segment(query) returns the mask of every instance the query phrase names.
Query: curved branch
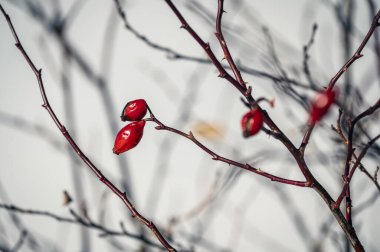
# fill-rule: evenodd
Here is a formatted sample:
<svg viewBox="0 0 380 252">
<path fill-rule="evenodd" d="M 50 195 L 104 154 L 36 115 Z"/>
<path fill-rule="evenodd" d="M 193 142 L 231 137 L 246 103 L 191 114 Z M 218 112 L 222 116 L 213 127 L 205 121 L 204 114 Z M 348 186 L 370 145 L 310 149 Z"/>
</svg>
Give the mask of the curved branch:
<svg viewBox="0 0 380 252">
<path fill-rule="evenodd" d="M 148 108 L 150 113 L 150 118 L 144 119 L 147 121 L 151 121 L 157 124 L 158 126 L 154 127 L 158 130 L 166 130 L 181 136 L 190 140 L 205 152 L 211 156 L 213 160 L 220 161 L 249 171 L 269 179 L 272 181 L 302 187 L 309 187 L 312 185 L 307 181 L 300 181 L 287 179 L 280 177 L 274 175 L 263 171 L 259 168 L 256 168 L 247 163 L 241 163 L 221 156 L 217 154 L 204 145 L 195 138 L 192 132 L 186 133 L 171 127 L 167 126 L 161 122 L 155 117 L 150 108 Z"/>
<path fill-rule="evenodd" d="M 78 146 L 64 126 L 60 121 L 56 115 L 54 111 L 50 105 L 45 91 L 43 82 L 42 77 L 42 70 L 36 67 L 23 47 L 14 28 L 10 18 L 3 8 L 0 3 L 0 9 L 8 24 L 11 31 L 16 42 L 16 46 L 24 57 L 30 67 L 35 75 L 37 79 L 43 103 L 42 107 L 44 107 L 47 111 L 59 130 L 66 139 L 72 148 L 75 152 L 98 178 L 101 182 L 105 184 L 112 192 L 122 200 L 127 207 L 131 213 L 133 217 L 137 219 L 151 230 L 160 242 L 168 251 L 176 251 L 168 242 L 163 236 L 153 222 L 147 219 L 137 211 L 126 195 L 126 193 L 121 191 L 110 181 L 105 177 L 102 173 L 82 151 Z"/>
</svg>

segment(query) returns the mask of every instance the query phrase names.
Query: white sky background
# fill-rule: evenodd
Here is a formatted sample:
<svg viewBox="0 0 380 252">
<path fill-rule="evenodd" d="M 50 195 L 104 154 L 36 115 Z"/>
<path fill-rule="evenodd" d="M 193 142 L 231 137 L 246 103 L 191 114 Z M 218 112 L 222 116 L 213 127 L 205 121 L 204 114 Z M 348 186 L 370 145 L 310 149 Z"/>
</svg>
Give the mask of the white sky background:
<svg viewBox="0 0 380 252">
<path fill-rule="evenodd" d="M 242 139 L 240 132 L 240 117 L 245 111 L 238 93 L 224 80 L 217 78 L 215 67 L 179 60 L 171 60 L 163 53 L 149 47 L 123 28 L 111 0 L 84 1 L 80 12 L 68 29 L 68 38 L 97 72 L 101 72 L 101 55 L 107 20 L 114 14 L 117 30 L 115 40 L 108 52 L 113 54 L 109 74 L 109 86 L 115 112 L 114 119 L 120 128 L 124 125 L 119 119 L 119 113 L 127 101 L 139 98 L 145 98 L 159 120 L 170 126 L 180 125 L 182 131 L 194 129 L 195 122 L 204 121 L 220 125 L 224 130 L 223 138 L 215 141 L 199 138 L 210 148 L 227 157 L 234 157 L 234 148 L 238 148 L 241 157 L 255 157 L 260 151 L 271 150 L 270 157 L 260 158 L 260 167 L 280 175 L 302 180 L 302 176 L 282 146 L 262 133 L 248 140 Z M 128 158 L 136 206 L 141 212 L 161 227 L 166 227 L 171 217 L 185 213 L 204 198 L 218 174 L 225 174 L 230 167 L 213 161 L 190 142 L 168 132 L 155 131 L 153 125 L 147 123 L 141 143 L 127 154 L 115 156 L 112 151 L 114 137 L 110 132 L 100 94 L 74 65 L 64 71 L 70 74 L 74 96 L 75 118 L 74 135 L 79 146 L 112 181 L 120 183 L 117 159 Z M 67 190 L 74 194 L 68 150 L 54 148 L 46 139 L 57 139 L 60 145 L 66 144 L 45 110 L 41 109 L 42 102 L 35 77 L 16 48 L 5 20 L 0 17 L 0 67 L 1 71 L 0 113 L 18 117 L 48 130 L 50 135 L 41 136 L 11 126 L 3 121 L 0 125 L 0 182 L 13 204 L 26 208 L 45 210 L 70 217 L 68 208 L 62 206 L 62 191 Z M 313 23 L 318 23 L 319 27 L 311 53 L 316 81 L 323 86 L 342 64 L 338 27 L 330 9 L 318 1 L 296 0 L 279 1 L 269 0 L 244 1 L 242 8 L 237 9 L 231 4 L 235 1 L 226 1 L 225 8 L 228 13 L 223 16 L 223 24 L 235 33 L 225 36 L 233 54 L 244 64 L 253 68 L 273 72 L 264 56 L 267 50 L 260 25 L 241 17 L 247 13 L 269 27 L 279 48 L 279 57 L 284 66 L 295 65 L 302 66 L 302 46 L 308 41 Z M 243 172 L 231 189 L 222 196 L 222 202 L 188 222 L 174 229 L 174 238 L 184 244 L 180 234 L 184 232 L 198 233 L 198 220 L 208 215 L 216 215 L 203 237 L 233 251 L 301 251 L 310 249 L 303 241 L 275 191 L 276 185 L 254 175 Z M 52 106 L 64 125 L 68 125 L 63 106 L 63 97 L 59 74 L 61 70 L 62 60 L 59 43 L 32 18 L 14 5 L 2 0 L 1 2 L 10 15 L 23 45 L 37 66 L 42 68 L 46 91 Z M 125 7 L 130 24 L 154 41 L 188 55 L 205 57 L 203 51 L 185 31 L 179 29 L 180 24 L 164 1 L 147 1 L 128 1 Z M 265 105 L 273 119 L 296 144 L 303 138 L 301 130 L 308 114 L 293 102 L 285 101 L 274 91 L 272 82 L 245 74 L 243 76 L 253 87 L 255 97 L 276 98 L 276 107 L 272 109 Z M 107 190 L 85 167 L 80 166 L 90 217 L 97 220 L 100 211 L 104 208 L 107 226 L 119 230 L 119 221 L 126 219 L 126 210 L 118 199 L 109 193 L 105 203 L 102 198 Z M 301 213 L 313 238 L 318 238 L 321 225 L 331 214 L 314 191 L 279 184 Z M 79 228 L 74 225 L 65 225 L 44 217 L 21 216 L 27 227 L 42 237 L 48 238 L 64 251 L 79 251 Z M 316 165 L 311 169 L 335 198 L 340 191 L 339 174 L 342 164 L 317 165 L 313 150 L 316 145 L 326 145 L 326 151 L 335 151 L 327 138 L 333 135 L 319 126 L 310 145 L 308 156 Z M 174 140 L 175 147 L 169 158 L 168 173 L 156 213 L 152 216 L 150 210 L 146 208 L 149 190 L 158 164 L 163 158 L 158 156 L 161 143 L 166 139 Z M 369 252 L 380 246 L 378 235 L 380 202 L 378 201 L 354 220 L 361 240 Z M 203 39 L 209 41 L 216 55 L 221 59 L 222 53 L 214 35 L 214 25 L 208 23 L 185 7 L 186 1 L 175 1 L 187 20 Z M 358 205 L 374 193 L 375 188 L 359 171 L 354 179 L 353 206 Z M 363 80 L 363 72 L 368 73 L 368 79 L 373 80 L 375 75 L 374 58 L 370 50 L 365 50 L 365 57 L 353 65 L 354 80 Z M 186 124 L 178 124 L 178 119 L 183 109 L 180 105 L 189 88 L 200 84 L 200 92 L 192 102 L 192 116 Z M 367 32 L 370 18 L 366 6 L 357 1 L 355 24 L 362 35 Z M 91 231 L 92 251 L 114 251 L 105 238 L 97 238 L 98 232 Z M 132 239 L 120 238 L 120 242 L 135 252 L 137 246 Z M 371 105 L 378 97 L 379 89 L 372 88 L 366 102 Z M 326 251 L 340 251 L 330 238 L 324 244 Z M 216 1 L 203 1 L 209 12 L 216 13 Z M 323 125 L 328 126 L 336 121 L 337 107 Z M 15 243 L 19 234 L 13 229 L 7 238 L 10 244 Z M 0 222 L 9 222 L 5 211 L 0 209 Z M 342 234 L 334 221 L 331 236 Z M 74 1 L 62 1 L 62 7 L 67 11 Z M 294 106 L 290 114 L 285 113 L 284 106 Z M 45 1 L 47 11 L 51 14 L 51 1 Z M 234 40 L 235 34 L 242 34 L 245 40 Z M 135 230 L 131 223 L 126 222 L 127 230 Z M 355 49 L 360 42 L 357 36 L 353 41 Z M 241 215 L 246 218 L 242 223 L 238 222 Z M 200 246 L 196 251 L 208 251 Z M 367 47 L 374 46 L 371 40 Z M 374 162 L 367 161 L 372 168 Z"/>
</svg>

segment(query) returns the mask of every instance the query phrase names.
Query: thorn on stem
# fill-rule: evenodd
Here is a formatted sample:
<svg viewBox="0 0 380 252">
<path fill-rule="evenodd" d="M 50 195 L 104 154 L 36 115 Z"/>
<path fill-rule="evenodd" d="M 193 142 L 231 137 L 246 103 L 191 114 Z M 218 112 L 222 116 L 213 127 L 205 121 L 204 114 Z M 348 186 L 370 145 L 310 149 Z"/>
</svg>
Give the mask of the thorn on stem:
<svg viewBox="0 0 380 252">
<path fill-rule="evenodd" d="M 354 57 L 357 59 L 358 59 L 364 56 L 363 54 L 358 54 Z"/>
<path fill-rule="evenodd" d="M 245 97 L 249 97 L 250 96 L 252 91 L 252 87 L 250 86 L 248 86 L 248 88 L 244 94 Z"/>
<path fill-rule="evenodd" d="M 67 130 L 63 124 L 61 130 L 61 131 L 63 134 L 67 134 Z"/>
</svg>

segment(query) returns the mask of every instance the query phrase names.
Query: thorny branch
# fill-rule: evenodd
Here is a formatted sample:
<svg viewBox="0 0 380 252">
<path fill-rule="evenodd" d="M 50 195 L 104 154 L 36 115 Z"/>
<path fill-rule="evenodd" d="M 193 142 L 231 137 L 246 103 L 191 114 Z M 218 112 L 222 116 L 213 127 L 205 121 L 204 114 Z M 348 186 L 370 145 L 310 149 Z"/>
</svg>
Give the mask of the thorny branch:
<svg viewBox="0 0 380 252">
<path fill-rule="evenodd" d="M 30 67 L 35 75 L 37 79 L 43 101 L 42 107 L 45 108 L 56 125 L 76 153 L 96 176 L 98 177 L 100 181 L 106 185 L 110 190 L 122 200 L 127 207 L 131 213 L 133 217 L 137 218 L 140 222 L 149 228 L 154 234 L 163 246 L 169 251 L 176 251 L 168 242 L 163 236 L 153 222 L 147 219 L 137 211 L 124 192 L 120 191 L 114 184 L 105 177 L 102 173 L 82 151 L 78 146 L 64 126 L 61 123 L 54 111 L 50 105 L 45 91 L 43 82 L 42 77 L 42 70 L 36 67 L 23 47 L 14 28 L 10 18 L 3 8 L 0 3 L 0 9 L 2 13 L 6 19 L 10 29 L 16 42 L 16 46 L 24 57 Z"/>
<path fill-rule="evenodd" d="M 282 183 L 291 184 L 296 182 L 297 186 L 311 187 L 317 191 L 329 206 L 332 212 L 344 231 L 345 231 L 356 251 L 364 251 L 362 246 L 356 235 L 355 231 L 352 226 L 348 225 L 344 218 L 339 210 L 334 208 L 335 203 L 327 192 L 312 175 L 304 160 L 304 151 L 309 141 L 314 126 L 310 125 L 298 150 L 293 144 L 270 118 L 266 111 L 259 108 L 263 113 L 265 117 L 265 122 L 271 130 L 267 132 L 282 142 L 289 150 L 297 162 L 300 169 L 306 178 L 306 182 L 295 181 L 283 179 L 270 174 L 263 175 L 260 169 L 255 168 L 247 164 L 243 164 L 220 156 L 209 149 L 197 140 L 191 132 L 187 134 L 181 131 L 166 126 L 156 119 L 152 113 L 150 118 L 146 121 L 152 121 L 159 125 L 156 128 L 170 131 L 180 135 L 190 140 L 207 153 L 214 159 L 246 169 L 266 177 Z M 46 96 L 41 76 L 41 70 L 37 69 L 22 46 L 19 40 L 8 15 L 0 5 L 2 11 L 7 20 L 16 41 L 16 45 L 23 55 L 35 74 L 37 78 L 44 103 L 43 106 L 48 112 L 57 126 L 76 152 L 102 182 L 108 186 L 115 194 L 121 198 L 130 210 L 133 216 L 135 216 L 143 223 L 151 229 L 163 245 L 170 251 L 175 251 L 166 241 L 161 235 L 154 225 L 154 224 L 147 220 L 137 212 L 129 201 L 125 194 L 120 191 L 106 178 L 102 174 L 81 151 L 59 120 L 50 106 Z M 221 20 L 223 8 L 223 0 L 219 0 L 218 14 L 217 23 L 219 23 L 219 34 L 217 25 L 217 36 L 220 42 L 226 57 L 235 76 L 235 79 L 226 71 L 224 66 L 217 60 L 211 49 L 209 44 L 203 41 L 198 35 L 188 24 L 178 10 L 170 0 L 165 0 L 175 14 L 181 22 L 182 28 L 186 29 L 207 53 L 211 61 L 219 71 L 219 76 L 226 79 L 244 95 L 251 106 L 256 105 L 256 101 L 251 94 L 251 88 L 246 87 L 236 66 L 229 52 L 221 31 Z M 379 24 L 380 12 L 378 12 L 374 19 L 370 30 L 354 55 L 331 80 L 328 88 L 333 88 L 339 78 L 350 66 L 353 62 L 362 56 L 361 52 L 376 28 Z M 380 137 L 378 135 L 359 156 L 356 161 L 353 167 L 358 167 L 361 159 L 372 143 Z M 351 170 L 353 176 L 354 169 Z M 115 0 L 116 4 L 119 1 Z"/>
<path fill-rule="evenodd" d="M 341 125 L 342 123 L 341 121 L 343 112 L 342 109 L 339 109 L 339 113 L 337 121 L 337 127 L 331 125 L 332 130 L 336 132 L 339 136 L 345 145 L 348 145 L 348 141 L 346 137 L 343 132 Z M 362 171 L 374 184 L 379 192 L 380 192 L 380 186 L 375 176 L 372 176 L 364 166 L 362 163 L 359 163 L 358 167 L 360 171 Z M 357 160 L 357 156 L 354 151 L 352 154 L 352 157 L 356 160 Z M 375 175 L 377 174 L 376 172 Z"/>
<path fill-rule="evenodd" d="M 133 27 L 127 18 L 126 12 L 122 8 L 120 0 L 114 0 L 118 13 L 124 24 L 125 29 L 129 31 L 137 37 L 141 41 L 150 47 L 159 51 L 166 53 L 169 59 L 180 60 L 192 61 L 197 63 L 206 64 L 214 64 L 210 59 L 193 56 L 184 54 L 171 48 L 161 45 L 153 41 L 145 35 L 140 33 L 137 29 Z M 318 89 L 312 87 L 295 79 L 290 78 L 286 78 L 282 76 L 278 76 L 262 70 L 255 69 L 245 65 L 239 65 L 240 71 L 247 74 L 263 78 L 277 82 L 286 82 L 303 89 L 311 89 L 318 92 Z M 230 65 L 223 65 L 223 67 L 228 68 Z"/>
<path fill-rule="evenodd" d="M 342 201 L 345 196 L 351 180 L 355 171 L 358 167 L 359 166 L 362 159 L 363 159 L 367 152 L 370 147 L 380 138 L 380 134 L 379 134 L 369 142 L 368 143 L 357 158 L 354 164 L 349 172 L 348 176 L 343 178 L 344 182 L 344 185 L 342 190 L 337 200 L 336 199 L 336 203 L 335 207 L 339 207 Z"/>
<path fill-rule="evenodd" d="M 229 65 L 233 72 L 236 80 L 240 83 L 240 85 L 246 88 L 246 85 L 242 77 L 240 72 L 235 63 L 231 55 L 226 42 L 223 35 L 222 28 L 222 16 L 224 11 L 223 7 L 224 3 L 224 0 L 218 0 L 218 9 L 216 23 L 216 31 L 215 35 L 219 41 L 221 47 L 227 60 Z"/>
<path fill-rule="evenodd" d="M 350 163 L 354 154 L 353 141 L 353 136 L 356 124 L 361 120 L 366 117 L 370 115 L 380 108 L 380 98 L 375 104 L 364 111 L 357 116 L 352 121 L 349 126 L 349 132 L 347 138 L 347 154 L 345 166 L 345 170 L 344 174 L 348 174 L 343 176 L 344 184 L 342 191 L 339 196 L 334 207 L 337 208 L 339 207 L 343 198 L 347 193 L 349 189 L 349 184 L 354 172 L 359 165 L 361 160 L 365 155 L 367 151 L 375 142 L 380 136 L 373 138 L 366 146 L 360 154 L 356 159 L 355 163 L 350 171 Z M 351 212 L 350 207 L 347 210 L 347 217 L 345 218 L 351 219 Z M 350 197 L 346 197 L 346 201 L 351 201 Z"/>
<path fill-rule="evenodd" d="M 367 34 L 352 57 L 347 61 L 331 80 L 327 88 L 328 89 L 333 89 L 336 83 L 342 75 L 343 73 L 347 71 L 350 66 L 358 59 L 363 56 L 361 53 L 367 43 L 377 27 L 379 26 L 380 12 L 380 10 L 375 16 L 373 19 L 372 24 Z M 313 130 L 314 126 L 313 124 L 309 124 L 308 126 L 301 145 L 300 148 L 301 151 L 304 152 L 308 142 Z"/>
<path fill-rule="evenodd" d="M 311 185 L 306 181 L 299 181 L 287 179 L 280 177 L 274 175 L 263 171 L 259 168 L 256 168 L 251 165 L 247 163 L 241 163 L 221 156 L 217 154 L 204 145 L 196 139 L 192 132 L 186 133 L 171 127 L 167 126 L 161 122 L 155 117 L 150 108 L 149 107 L 150 117 L 144 120 L 151 121 L 157 124 L 158 126 L 154 127 L 158 130 L 166 130 L 181 136 L 190 140 L 205 152 L 211 156 L 213 160 L 220 161 L 225 163 L 231 165 L 244 169 L 269 179 L 272 181 L 302 187 L 308 187 Z"/>
<path fill-rule="evenodd" d="M 307 181 L 319 194 L 325 201 L 350 241 L 356 251 L 364 251 L 364 249 L 360 242 L 352 225 L 345 219 L 340 211 L 334 207 L 335 202 L 327 191 L 318 182 L 311 173 L 304 160 L 304 151 L 311 136 L 314 125 L 312 124 L 309 125 L 301 145 L 297 150 L 292 143 L 271 119 L 267 113 L 259 107 L 258 107 L 264 114 L 264 121 L 270 128 L 273 136 L 281 141 L 288 149 L 296 161 L 301 171 L 304 175 Z M 239 82 L 226 72 L 222 65 L 216 58 L 210 47 L 209 43 L 204 42 L 194 30 L 190 26 L 180 12 L 175 6 L 171 0 L 165 0 L 165 1 L 181 23 L 181 28 L 186 29 L 189 33 L 205 51 L 219 72 L 219 77 L 225 78 L 228 81 L 245 97 L 252 107 L 255 103 L 255 99 L 252 97 L 251 88 L 242 87 Z M 328 88 L 332 89 L 339 78 L 350 66 L 355 61 L 362 56 L 361 52 L 378 25 L 378 21 L 380 17 L 380 10 L 374 18 L 369 31 L 354 55 L 338 72 L 331 80 Z M 187 134 L 174 129 L 170 128 L 168 130 L 172 131 L 189 139 L 213 157 L 213 159 L 220 160 L 219 156 L 214 153 L 198 142 L 191 133 Z M 164 124 L 163 126 L 159 121 L 158 129 L 166 129 Z M 219 13 L 224 9 L 221 7 L 223 2 L 219 2 Z M 231 160 L 227 160 L 228 163 L 235 162 Z M 219 20 L 221 18 L 221 14 L 219 14 Z M 153 116 L 150 120 L 155 120 Z M 227 55 L 224 56 L 228 59 Z"/>
</svg>

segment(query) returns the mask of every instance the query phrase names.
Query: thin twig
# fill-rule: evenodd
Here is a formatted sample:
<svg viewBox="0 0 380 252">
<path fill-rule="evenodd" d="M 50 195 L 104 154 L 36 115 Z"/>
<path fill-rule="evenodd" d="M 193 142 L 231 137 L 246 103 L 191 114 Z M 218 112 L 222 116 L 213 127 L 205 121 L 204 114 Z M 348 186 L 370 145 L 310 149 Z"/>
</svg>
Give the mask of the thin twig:
<svg viewBox="0 0 380 252">
<path fill-rule="evenodd" d="M 222 30 L 222 24 L 221 26 L 222 20 L 222 16 L 224 11 L 223 7 L 224 3 L 224 0 L 218 0 L 218 9 L 216 21 L 216 30 L 215 34 L 219 42 L 224 53 L 224 55 L 228 62 L 234 74 L 235 78 L 240 84 L 242 86 L 246 88 L 246 85 L 242 77 L 240 72 L 235 63 L 228 48 L 227 44 L 224 38 Z"/>
<path fill-rule="evenodd" d="M 345 196 L 349 186 L 349 184 L 357 167 L 359 166 L 361 161 L 364 157 L 366 154 L 368 150 L 375 142 L 377 140 L 380 138 L 380 134 L 379 134 L 369 142 L 368 143 L 362 151 L 356 160 L 347 177 L 344 177 L 344 185 L 341 192 L 336 201 L 336 203 L 335 207 L 338 208 L 340 205 L 342 201 Z"/>
<path fill-rule="evenodd" d="M 315 87 L 316 85 L 311 75 L 310 69 L 309 66 L 309 60 L 310 58 L 309 51 L 314 42 L 315 37 L 318 26 L 317 24 L 314 24 L 312 30 L 311 36 L 308 42 L 303 48 L 303 70 L 308 81 L 311 86 Z"/>
<path fill-rule="evenodd" d="M 225 69 L 216 57 L 212 50 L 211 49 L 210 44 L 203 41 L 201 37 L 195 32 L 172 2 L 173 1 L 167 0 L 165 0 L 165 1 L 180 21 L 181 23 L 181 28 L 182 28 L 188 31 L 188 32 L 197 42 L 203 49 L 218 70 L 219 72 L 219 77 L 224 78 L 230 82 L 236 88 L 242 93 L 244 94 L 247 90 L 247 89 L 240 85 L 240 83 L 231 76 Z"/>
<path fill-rule="evenodd" d="M 118 128 L 117 124 L 113 117 L 115 113 L 112 99 L 107 80 L 93 69 L 91 65 L 80 52 L 68 39 L 66 35 L 66 27 L 64 22 L 57 22 L 57 17 L 50 18 L 44 11 L 44 8 L 36 2 L 26 1 L 25 4 L 31 16 L 35 19 L 44 27 L 46 31 L 52 33 L 57 40 L 59 44 L 68 56 L 77 63 L 77 65 L 86 78 L 91 82 L 92 82 L 99 92 L 104 107 L 106 112 L 107 122 L 112 135 L 112 136 L 116 135 Z M 129 198 L 133 199 L 132 184 L 130 180 L 129 167 L 126 159 L 120 158 L 117 160 L 122 180 L 122 186 Z"/>
<path fill-rule="evenodd" d="M 371 26 L 367 34 L 360 45 L 355 53 L 342 67 L 331 80 L 328 86 L 328 89 L 332 89 L 342 74 L 358 59 L 363 56 L 361 53 L 365 46 L 377 27 L 379 26 L 380 12 L 379 10 L 378 12 L 374 18 Z M 299 149 L 304 153 L 306 147 L 313 130 L 314 125 L 310 124 L 309 124 L 305 133 L 304 138 Z"/>
<path fill-rule="evenodd" d="M 350 204 L 351 200 L 349 186 L 349 182 L 347 182 L 348 177 L 350 172 L 350 162 L 351 162 L 354 151 L 353 144 L 353 136 L 356 124 L 361 120 L 366 117 L 370 115 L 380 108 L 380 99 L 378 99 L 376 103 L 372 106 L 371 106 L 367 109 L 354 118 L 349 124 L 349 130 L 347 138 L 347 152 L 345 166 L 343 175 L 344 185 L 344 193 L 346 196 L 346 205 L 348 201 L 348 207 L 346 207 L 346 219 L 349 220 L 351 219 L 351 206 Z M 338 201 L 334 204 L 334 208 L 338 208 L 340 205 L 342 198 L 341 200 L 341 195 L 340 195 L 337 200 Z M 372 139 L 369 143 L 373 144 Z M 360 164 L 360 160 L 359 163 L 357 164 Z"/>
<path fill-rule="evenodd" d="M 379 10 L 376 15 L 374 17 L 370 28 L 365 37 L 354 54 L 342 67 L 330 81 L 328 85 L 328 89 L 332 89 L 335 85 L 336 83 L 343 74 L 343 73 L 347 71 L 350 66 L 357 60 L 363 56 L 362 51 L 368 42 L 370 38 L 378 26 L 379 26 L 380 12 Z"/>
<path fill-rule="evenodd" d="M 19 251 L 20 247 L 21 248 L 24 243 L 26 236 L 27 238 L 28 232 L 24 230 L 22 230 L 20 236 L 18 240 L 14 246 L 11 250 L 11 252 L 15 252 Z"/>
<path fill-rule="evenodd" d="M 345 145 L 348 145 L 348 141 L 346 137 L 343 132 L 341 125 L 342 113 L 343 113 L 342 109 L 339 109 L 339 113 L 337 121 L 337 127 L 331 125 L 331 127 L 339 136 L 342 140 Z M 360 171 L 364 173 L 373 183 L 379 192 L 380 192 L 380 185 L 378 182 L 376 177 L 371 175 L 361 162 L 358 166 L 358 167 Z M 353 151 L 352 156 L 355 160 L 355 162 L 358 158 L 358 156 Z M 375 144 L 376 143 L 372 144 L 375 145 Z"/>
<path fill-rule="evenodd" d="M 70 214 L 75 218 L 70 218 L 58 215 L 47 211 L 43 211 L 31 209 L 27 209 L 14 205 L 10 204 L 0 203 L 0 208 L 11 212 L 29 215 L 40 216 L 46 217 L 54 220 L 60 222 L 79 225 L 96 230 L 100 231 L 102 236 L 125 236 L 134 239 L 138 240 L 152 247 L 164 249 L 165 248 L 158 244 L 153 242 L 138 234 L 134 234 L 126 231 L 125 229 L 120 231 L 110 229 L 106 227 L 89 220 L 87 220 L 82 217 L 77 213 L 70 209 Z"/>
</svg>

